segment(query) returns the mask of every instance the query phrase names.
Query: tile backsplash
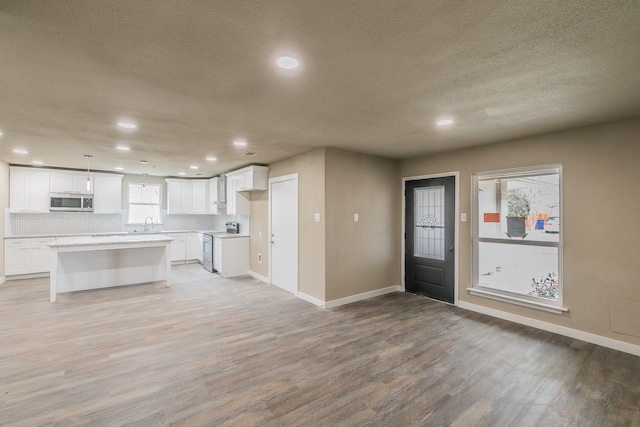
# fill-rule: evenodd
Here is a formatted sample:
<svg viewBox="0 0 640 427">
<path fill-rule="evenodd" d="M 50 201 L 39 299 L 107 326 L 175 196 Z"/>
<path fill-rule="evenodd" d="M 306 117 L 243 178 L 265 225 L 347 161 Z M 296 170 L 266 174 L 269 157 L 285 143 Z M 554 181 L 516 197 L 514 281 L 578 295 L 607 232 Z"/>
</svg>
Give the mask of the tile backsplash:
<svg viewBox="0 0 640 427">
<path fill-rule="evenodd" d="M 83 212 L 17 213 L 9 213 L 9 209 L 4 209 L 4 237 L 27 236 L 100 233 L 133 231 L 142 229 L 143 225 L 127 225 L 127 210 L 119 214 L 95 214 Z M 155 224 L 153 228 L 158 231 L 167 230 L 185 230 L 224 231 L 226 221 L 236 221 L 240 223 L 240 232 L 244 234 L 249 232 L 249 220 L 248 216 L 218 215 L 167 215 L 165 210 L 161 214 L 162 224 Z"/>
</svg>

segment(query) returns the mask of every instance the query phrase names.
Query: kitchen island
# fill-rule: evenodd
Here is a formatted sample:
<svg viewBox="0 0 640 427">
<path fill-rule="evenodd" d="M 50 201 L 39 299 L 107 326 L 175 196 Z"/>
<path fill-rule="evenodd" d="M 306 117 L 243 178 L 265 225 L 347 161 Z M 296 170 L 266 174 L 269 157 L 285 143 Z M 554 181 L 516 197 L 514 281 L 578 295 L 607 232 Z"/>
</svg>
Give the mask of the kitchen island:
<svg viewBox="0 0 640 427">
<path fill-rule="evenodd" d="M 138 235 L 124 235 L 62 238 L 48 245 L 51 251 L 50 301 L 55 302 L 58 293 L 78 291 L 159 281 L 165 281 L 168 287 L 171 268 L 171 238 L 166 236 L 136 234 Z"/>
</svg>

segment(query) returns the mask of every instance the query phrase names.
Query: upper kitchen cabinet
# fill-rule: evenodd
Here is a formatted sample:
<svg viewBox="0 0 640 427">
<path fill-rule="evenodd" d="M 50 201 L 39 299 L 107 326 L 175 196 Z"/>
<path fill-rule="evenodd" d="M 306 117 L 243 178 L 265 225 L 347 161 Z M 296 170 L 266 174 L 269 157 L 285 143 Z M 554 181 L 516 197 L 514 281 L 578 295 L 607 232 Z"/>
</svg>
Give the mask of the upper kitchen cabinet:
<svg viewBox="0 0 640 427">
<path fill-rule="evenodd" d="M 94 213 L 121 213 L 122 205 L 122 181 L 123 175 L 111 174 L 94 174 L 93 178 L 94 180 L 94 195 L 93 199 Z"/>
<path fill-rule="evenodd" d="M 259 166 L 254 165 L 226 173 L 227 181 L 230 178 L 235 181 L 235 191 L 243 191 L 268 190 L 268 172 L 269 168 L 266 166 Z"/>
<path fill-rule="evenodd" d="M 167 178 L 167 214 L 207 214 L 207 180 L 186 180 Z"/>
<path fill-rule="evenodd" d="M 262 190 L 267 190 L 268 186 L 268 167 L 264 166 L 249 166 L 238 170 L 230 172 L 226 174 L 227 184 L 227 214 L 232 215 L 249 215 L 250 201 L 249 195 L 243 192 Z"/>
<path fill-rule="evenodd" d="M 50 185 L 50 175 L 48 171 L 31 168 L 10 167 L 10 212 L 14 213 L 27 212 L 49 212 L 50 196 L 49 183 Z"/>
<path fill-rule="evenodd" d="M 222 187 L 224 180 L 217 177 L 215 177 L 208 180 L 208 186 L 207 213 L 216 215 L 219 214 L 225 214 L 226 212 L 224 198 L 225 189 Z"/>
<path fill-rule="evenodd" d="M 94 177 L 88 177 L 87 173 L 72 171 L 52 171 L 50 174 L 50 192 L 55 193 L 94 193 Z M 89 179 L 89 185 L 87 188 L 87 179 Z"/>
<path fill-rule="evenodd" d="M 193 204 L 192 213 L 197 214 L 207 214 L 207 189 L 208 180 L 192 180 L 192 190 Z"/>
</svg>

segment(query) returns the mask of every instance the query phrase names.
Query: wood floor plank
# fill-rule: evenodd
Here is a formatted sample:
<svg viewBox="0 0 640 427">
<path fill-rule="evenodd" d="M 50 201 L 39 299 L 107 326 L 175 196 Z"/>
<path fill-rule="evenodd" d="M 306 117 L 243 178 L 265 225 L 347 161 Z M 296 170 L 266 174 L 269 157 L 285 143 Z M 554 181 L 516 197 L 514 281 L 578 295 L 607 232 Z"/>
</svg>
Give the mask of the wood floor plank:
<svg viewBox="0 0 640 427">
<path fill-rule="evenodd" d="M 170 287 L 155 283 L 58 295 L 57 303 L 48 303 L 48 279 L 13 280 L 0 286 L 0 426 L 9 426 L 304 426 L 428 426 L 432 425 L 483 426 L 640 426 L 640 358 L 565 337 L 489 317 L 409 294 L 392 294 L 328 310 L 319 309 L 279 289 L 251 278 L 225 279 L 194 265 L 173 268 Z"/>
</svg>

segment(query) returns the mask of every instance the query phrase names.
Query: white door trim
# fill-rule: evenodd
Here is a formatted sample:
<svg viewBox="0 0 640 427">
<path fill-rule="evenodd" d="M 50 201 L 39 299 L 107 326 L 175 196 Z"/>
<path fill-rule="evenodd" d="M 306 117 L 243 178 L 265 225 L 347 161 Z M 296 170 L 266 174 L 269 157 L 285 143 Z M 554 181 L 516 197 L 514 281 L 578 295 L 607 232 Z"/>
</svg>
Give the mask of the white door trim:
<svg viewBox="0 0 640 427">
<path fill-rule="evenodd" d="M 296 186 L 299 190 L 298 173 L 293 173 L 291 174 L 270 178 L 269 177 L 268 184 L 268 258 L 269 256 L 268 265 L 268 283 L 272 285 L 272 247 L 271 243 L 272 225 L 272 184 L 285 181 L 293 180 L 296 182 Z M 296 279 L 296 290 L 295 295 L 298 296 L 299 290 L 299 283 Z M 299 255 L 297 261 L 296 269 L 298 268 L 299 262 Z M 297 214 L 298 222 L 299 225 L 299 214 Z M 298 194 L 297 197 L 299 204 L 299 199 Z M 298 245 L 298 252 L 299 250 L 299 243 Z M 298 231 L 299 233 L 299 226 Z"/>
<path fill-rule="evenodd" d="M 401 247 L 401 291 L 405 293 L 405 240 L 404 236 L 405 232 L 406 198 L 404 194 L 406 182 L 425 179 L 429 179 L 445 177 L 455 177 L 455 215 L 454 228 L 455 238 L 454 261 L 454 305 L 458 305 L 459 264 L 459 222 L 460 218 L 459 207 L 459 171 L 453 171 L 442 173 L 407 177 L 403 177 L 401 185 L 402 203 L 402 220 Z"/>
</svg>

